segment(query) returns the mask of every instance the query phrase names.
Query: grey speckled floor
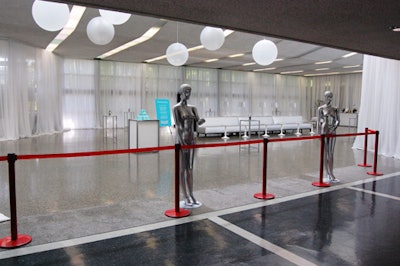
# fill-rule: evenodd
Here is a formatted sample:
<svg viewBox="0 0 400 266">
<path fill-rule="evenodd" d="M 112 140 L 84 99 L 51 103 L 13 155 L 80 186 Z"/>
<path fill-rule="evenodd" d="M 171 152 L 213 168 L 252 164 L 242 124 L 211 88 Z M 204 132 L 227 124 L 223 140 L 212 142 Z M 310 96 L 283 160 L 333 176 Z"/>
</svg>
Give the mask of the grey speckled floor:
<svg viewBox="0 0 400 266">
<path fill-rule="evenodd" d="M 173 208 L 174 153 L 171 149 L 154 153 L 112 155 L 61 159 L 17 160 L 16 165 L 18 216 L 19 232 L 31 235 L 33 239 L 32 246 L 156 223 L 172 220 L 164 215 L 164 211 Z M 193 216 L 261 202 L 253 197 L 254 193 L 261 192 L 262 162 L 262 147 L 257 145 L 199 149 L 197 152 L 195 164 L 195 197 L 204 204 L 201 208 L 191 210 Z M 318 180 L 319 168 L 319 141 L 315 140 L 306 141 L 277 142 L 268 144 L 268 192 L 275 194 L 277 199 L 321 189 L 310 184 Z M 0 142 L 0 156 L 12 153 L 23 155 L 122 149 L 128 148 L 127 130 L 119 129 L 116 142 L 109 138 L 103 138 L 103 130 L 78 130 L 26 139 Z M 339 185 L 370 178 L 366 173 L 368 169 L 355 166 L 363 161 L 363 152 L 351 149 L 353 137 L 338 138 L 335 153 L 335 174 L 341 181 Z M 0 213 L 9 216 L 8 167 L 6 162 L 0 162 Z M 378 156 L 378 170 L 388 174 L 400 171 L 400 160 Z M 173 145 L 173 137 L 167 128 L 161 128 L 160 145 Z M 9 222 L 0 223 L 0 238 L 9 234 Z M 198 143 L 221 142 L 219 137 L 198 138 Z M 339 133 L 347 133 L 354 132 L 354 128 L 339 128 Z M 373 162 L 373 154 L 368 152 L 368 162 Z M 238 136 L 232 136 L 230 141 L 238 141 Z"/>
</svg>

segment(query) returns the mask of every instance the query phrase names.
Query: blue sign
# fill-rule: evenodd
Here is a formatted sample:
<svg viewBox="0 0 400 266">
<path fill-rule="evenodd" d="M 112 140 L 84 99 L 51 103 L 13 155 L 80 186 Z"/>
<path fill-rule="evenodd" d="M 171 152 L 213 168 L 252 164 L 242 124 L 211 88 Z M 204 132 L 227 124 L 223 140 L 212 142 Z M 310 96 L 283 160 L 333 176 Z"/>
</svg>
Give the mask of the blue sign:
<svg viewBox="0 0 400 266">
<path fill-rule="evenodd" d="M 158 98 L 156 99 L 155 100 L 156 110 L 157 120 L 159 120 L 159 123 L 160 127 L 165 126 L 171 126 L 171 114 L 170 103 L 169 99 L 162 99 Z"/>
</svg>

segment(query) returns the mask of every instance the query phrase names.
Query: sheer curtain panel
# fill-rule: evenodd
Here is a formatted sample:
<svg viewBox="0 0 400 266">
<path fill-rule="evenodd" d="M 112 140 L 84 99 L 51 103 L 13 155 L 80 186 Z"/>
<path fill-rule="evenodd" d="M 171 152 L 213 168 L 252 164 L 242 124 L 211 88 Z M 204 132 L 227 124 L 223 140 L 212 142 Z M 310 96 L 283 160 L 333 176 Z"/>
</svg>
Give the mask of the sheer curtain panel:
<svg viewBox="0 0 400 266">
<path fill-rule="evenodd" d="M 361 102 L 358 124 L 358 130 L 363 131 L 366 127 L 380 131 L 379 154 L 390 157 L 394 157 L 400 160 L 400 140 L 399 135 L 400 121 L 399 117 L 400 109 L 400 74 L 400 61 L 387 59 L 365 55 L 364 57 Z M 357 137 L 354 143 L 353 148 L 363 149 L 364 145 L 364 137 Z M 374 137 L 369 137 L 368 149 L 374 149 Z"/>
<path fill-rule="evenodd" d="M 32 136 L 40 134 L 52 133 L 61 130 L 61 84 L 59 81 L 60 59 L 53 55 L 42 50 L 8 40 L 0 40 L 0 140 L 9 140 Z"/>
</svg>

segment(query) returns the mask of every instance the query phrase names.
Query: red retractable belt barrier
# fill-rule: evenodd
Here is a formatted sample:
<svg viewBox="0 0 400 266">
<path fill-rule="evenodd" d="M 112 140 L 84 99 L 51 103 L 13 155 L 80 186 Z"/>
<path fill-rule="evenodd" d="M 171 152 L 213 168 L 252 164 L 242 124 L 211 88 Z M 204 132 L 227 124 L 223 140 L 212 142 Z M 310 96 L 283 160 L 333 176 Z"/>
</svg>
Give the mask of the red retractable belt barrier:
<svg viewBox="0 0 400 266">
<path fill-rule="evenodd" d="M 175 184 L 174 205 L 174 209 L 172 209 L 165 211 L 165 215 L 172 218 L 180 218 L 185 217 L 190 215 L 190 211 L 186 209 L 182 208 L 180 208 L 179 203 L 180 190 L 179 187 L 179 180 L 180 170 L 179 172 L 180 166 L 180 155 L 181 145 L 176 143 L 175 148 L 175 176 L 174 180 Z"/>
<path fill-rule="evenodd" d="M 384 174 L 380 172 L 377 172 L 377 157 L 378 153 L 379 137 L 379 131 L 372 131 L 370 132 L 374 132 L 376 136 L 375 139 L 375 145 L 374 160 L 373 171 L 371 172 L 367 172 L 367 174 L 376 176 L 380 176 Z"/>
<path fill-rule="evenodd" d="M 255 198 L 267 200 L 275 198 L 275 195 L 267 193 L 267 151 L 269 142 L 277 142 L 307 140 L 317 139 L 321 139 L 320 160 L 320 166 L 319 181 L 311 184 L 323 187 L 330 186 L 326 183 L 323 183 L 322 179 L 323 171 L 324 143 L 324 138 L 358 136 L 365 135 L 364 156 L 364 163 L 358 165 L 367 166 L 366 160 L 367 144 L 368 140 L 367 138 L 368 134 L 375 134 L 375 147 L 373 171 L 366 173 L 370 175 L 384 175 L 381 173 L 377 172 L 377 159 L 379 139 L 379 131 L 370 130 L 366 128 L 364 133 L 357 133 L 330 135 L 294 137 L 270 139 L 259 139 L 255 140 L 231 142 L 204 144 L 188 145 L 182 146 L 178 144 L 171 146 L 156 147 L 132 149 L 112 150 L 100 151 L 52 154 L 22 155 L 8 154 L 8 156 L 0 156 L 0 161 L 8 161 L 9 165 L 10 206 L 11 218 L 11 236 L 0 239 L 0 247 L 5 248 L 15 248 L 30 243 L 32 239 L 29 235 L 22 235 L 18 234 L 17 225 L 16 197 L 15 180 L 15 162 L 17 159 L 21 160 L 59 158 L 94 156 L 135 153 L 150 152 L 175 149 L 175 196 L 174 209 L 168 210 L 164 214 L 169 217 L 178 218 L 190 215 L 190 211 L 179 207 L 179 171 L 180 167 L 179 162 L 181 149 L 189 149 L 219 147 L 241 145 L 258 144 L 263 142 L 263 161 L 262 184 L 262 192 L 253 194 Z"/>
<path fill-rule="evenodd" d="M 15 171 L 15 161 L 17 160 L 17 156 L 14 154 L 8 154 L 7 158 L 9 167 L 9 184 L 10 202 L 11 224 L 11 236 L 3 237 L 5 238 L 0 239 L 0 248 L 14 248 L 22 246 L 27 244 L 32 241 L 32 237 L 28 235 L 18 234 L 17 223 L 16 199 Z"/>
</svg>

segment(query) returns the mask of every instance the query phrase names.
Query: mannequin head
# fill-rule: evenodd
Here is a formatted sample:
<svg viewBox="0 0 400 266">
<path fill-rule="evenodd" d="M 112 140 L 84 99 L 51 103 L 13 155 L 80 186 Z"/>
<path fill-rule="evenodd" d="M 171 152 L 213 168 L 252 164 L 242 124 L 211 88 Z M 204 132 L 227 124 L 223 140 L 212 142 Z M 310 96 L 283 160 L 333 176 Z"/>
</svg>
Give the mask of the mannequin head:
<svg viewBox="0 0 400 266">
<path fill-rule="evenodd" d="M 331 91 L 327 91 L 324 93 L 325 99 L 325 103 L 329 105 L 331 102 L 333 97 L 333 93 Z"/>
<path fill-rule="evenodd" d="M 178 93 L 178 97 L 179 101 L 182 100 L 188 100 L 190 98 L 191 92 L 191 86 L 188 84 L 182 84 L 179 89 Z"/>
</svg>

